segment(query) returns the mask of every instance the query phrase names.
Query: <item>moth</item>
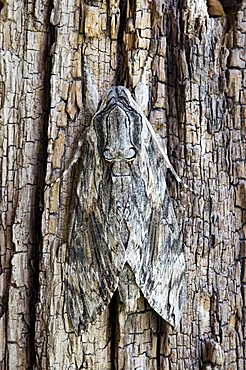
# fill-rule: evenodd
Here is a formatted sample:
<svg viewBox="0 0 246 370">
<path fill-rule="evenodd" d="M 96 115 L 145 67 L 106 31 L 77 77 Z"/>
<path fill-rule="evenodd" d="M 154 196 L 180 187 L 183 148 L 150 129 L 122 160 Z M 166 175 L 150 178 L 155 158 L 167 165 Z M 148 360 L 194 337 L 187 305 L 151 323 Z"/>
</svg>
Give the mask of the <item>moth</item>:
<svg viewBox="0 0 246 370">
<path fill-rule="evenodd" d="M 107 306 L 118 286 L 119 278 L 126 264 L 130 266 L 137 284 L 151 307 L 165 320 L 173 326 L 177 326 L 180 320 L 185 300 L 185 260 L 178 226 L 172 203 L 165 181 L 165 165 L 175 172 L 143 111 L 147 101 L 143 88 L 136 88 L 136 100 L 127 88 L 120 86 L 110 87 L 98 109 L 96 88 L 91 86 L 92 95 L 87 97 L 88 105 L 93 115 L 91 124 L 86 133 L 80 150 L 79 173 L 75 197 L 75 203 L 70 230 L 65 281 L 65 309 L 74 330 L 85 329 Z"/>
</svg>

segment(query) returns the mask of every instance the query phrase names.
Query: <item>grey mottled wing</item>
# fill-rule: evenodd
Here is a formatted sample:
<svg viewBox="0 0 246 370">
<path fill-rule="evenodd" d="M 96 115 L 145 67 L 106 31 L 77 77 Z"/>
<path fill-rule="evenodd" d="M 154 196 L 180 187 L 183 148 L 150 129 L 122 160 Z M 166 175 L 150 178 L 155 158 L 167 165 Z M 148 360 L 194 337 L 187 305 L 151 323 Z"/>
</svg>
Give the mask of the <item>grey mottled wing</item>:
<svg viewBox="0 0 246 370">
<path fill-rule="evenodd" d="M 109 304 L 111 298 L 118 285 L 118 278 L 125 262 L 125 252 L 124 248 L 111 232 L 108 222 L 107 216 L 101 206 L 102 202 L 100 192 L 102 179 L 100 174 L 105 174 L 105 170 L 99 167 L 104 165 L 94 149 L 89 137 L 83 149 L 81 164 L 81 169 L 77 188 L 76 203 L 71 223 L 68 247 L 67 264 L 65 280 L 65 308 L 73 327 L 76 331 L 86 328 L 89 322 L 92 322 L 96 315 L 101 313 L 105 307 Z"/>
<path fill-rule="evenodd" d="M 149 304 L 159 315 L 173 326 L 177 326 L 180 320 L 185 300 L 185 263 L 181 240 L 176 218 L 171 200 L 166 185 L 164 172 L 160 164 L 157 159 L 156 153 L 151 146 L 147 149 L 150 160 L 148 164 L 149 178 L 146 187 L 148 194 L 146 192 L 146 207 L 141 219 L 142 226 L 141 231 L 141 241 L 136 243 L 130 241 L 127 251 L 127 261 L 131 267 L 135 276 L 136 282 L 142 291 Z"/>
</svg>

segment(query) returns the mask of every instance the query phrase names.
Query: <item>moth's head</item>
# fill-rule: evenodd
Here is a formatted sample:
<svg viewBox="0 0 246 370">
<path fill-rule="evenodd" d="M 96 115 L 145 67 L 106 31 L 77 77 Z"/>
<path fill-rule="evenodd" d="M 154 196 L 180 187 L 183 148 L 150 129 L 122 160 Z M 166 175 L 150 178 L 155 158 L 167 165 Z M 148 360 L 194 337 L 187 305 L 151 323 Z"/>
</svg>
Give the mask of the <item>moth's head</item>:
<svg viewBox="0 0 246 370">
<path fill-rule="evenodd" d="M 147 108 L 149 100 L 149 90 L 146 83 L 144 75 L 140 82 L 136 86 L 132 95 L 126 87 L 122 86 L 116 86 L 109 88 L 105 95 L 100 99 L 99 91 L 88 71 L 87 71 L 86 75 L 87 75 L 86 103 L 87 107 L 93 117 L 98 111 L 98 110 L 102 110 L 107 103 L 113 100 L 122 102 L 132 106 L 137 111 L 143 113 Z"/>
<path fill-rule="evenodd" d="M 130 92 L 126 87 L 122 86 L 114 86 L 110 88 L 109 88 L 102 100 L 100 105 L 95 113 L 96 114 L 104 109 L 113 105 L 118 105 L 124 107 L 126 111 L 130 108 L 131 110 L 135 110 L 137 112 L 141 114 L 142 112 L 142 108 L 135 96 L 130 93 Z"/>
</svg>

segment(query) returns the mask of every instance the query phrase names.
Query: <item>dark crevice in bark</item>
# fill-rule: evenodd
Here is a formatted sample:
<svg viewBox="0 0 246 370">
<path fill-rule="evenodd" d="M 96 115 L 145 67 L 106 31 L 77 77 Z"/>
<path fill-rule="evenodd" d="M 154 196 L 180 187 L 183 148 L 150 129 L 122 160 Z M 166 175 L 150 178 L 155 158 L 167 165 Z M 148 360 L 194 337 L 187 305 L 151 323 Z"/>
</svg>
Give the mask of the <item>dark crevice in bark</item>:
<svg viewBox="0 0 246 370">
<path fill-rule="evenodd" d="M 163 369 L 162 365 L 163 365 L 162 359 L 168 357 L 170 353 L 169 342 L 169 336 L 172 332 L 172 328 L 170 324 L 164 320 L 159 316 L 157 318 L 157 370 L 161 370 Z"/>
<path fill-rule="evenodd" d="M 157 366 L 157 370 L 161 370 L 160 354 L 161 350 L 161 341 L 162 333 L 161 329 L 162 319 L 158 314 L 157 319 L 157 343 L 156 350 Z"/>
<path fill-rule="evenodd" d="M 235 18 L 237 12 L 238 12 L 242 5 L 243 1 L 241 0 L 220 0 L 224 9 L 225 12 L 229 19 Z"/>
<path fill-rule="evenodd" d="M 111 337 L 110 335 L 111 343 L 111 370 L 118 370 L 118 351 L 119 333 L 118 312 L 118 305 L 120 304 L 118 295 L 118 291 L 116 291 L 113 296 L 110 303 L 109 308 L 110 316 L 109 314 L 110 321 Z"/>
<path fill-rule="evenodd" d="M 178 78 L 178 68 L 177 64 L 178 60 L 178 53 L 180 49 L 180 42 L 178 38 L 179 32 L 179 25 L 178 21 L 177 16 L 173 8 L 169 13 L 169 17 L 167 21 L 167 37 L 168 41 L 167 54 L 166 58 L 167 60 L 167 90 L 169 114 L 168 115 L 171 119 L 172 125 L 167 124 L 167 147 L 170 157 L 177 159 L 179 155 L 179 148 L 174 146 L 174 142 L 173 137 L 178 137 L 179 133 L 178 126 L 179 119 L 181 119 L 183 110 L 184 104 L 185 95 L 182 95 L 186 88 L 180 89 Z M 175 162 L 172 163 L 175 165 Z M 166 178 L 169 179 L 169 176 Z"/>
<path fill-rule="evenodd" d="M 231 8 L 230 5 L 227 9 L 225 6 L 225 9 L 227 17 L 227 27 L 226 32 L 229 33 L 232 28 L 235 32 L 237 28 L 238 14 L 238 13 L 242 6 L 243 2 L 241 1 L 234 0 L 231 5 Z M 236 44 L 235 47 L 237 46 Z"/>
<path fill-rule="evenodd" d="M 44 198 L 44 191 L 47 162 L 48 130 L 48 124 L 50 112 L 50 104 L 51 100 L 50 91 L 50 83 L 52 68 L 51 47 L 55 39 L 55 27 L 50 22 L 51 12 L 54 6 L 53 4 L 53 0 L 51 0 L 47 9 L 47 14 L 45 18 L 47 22 L 45 26 L 46 30 L 46 38 L 42 58 L 42 68 L 44 69 L 43 82 L 43 119 L 42 136 L 43 140 L 40 144 L 37 158 L 39 168 L 37 172 L 37 180 L 36 207 L 34 223 L 36 240 L 36 244 L 33 250 L 33 254 L 30 260 L 33 273 L 33 294 L 30 300 L 30 326 L 31 324 L 30 342 L 31 364 L 34 365 L 36 361 L 35 346 L 35 324 L 36 318 L 35 307 L 38 300 L 39 284 L 39 256 L 41 255 L 42 245 L 42 235 L 41 228 Z"/>
<path fill-rule="evenodd" d="M 0 0 L 0 12 L 1 12 L 5 4 L 5 1 L 4 0 Z"/>
<path fill-rule="evenodd" d="M 126 63 L 124 63 L 124 54 L 125 56 L 124 49 L 124 42 L 123 38 L 126 26 L 127 10 L 127 1 L 125 0 L 120 0 L 119 6 L 120 12 L 120 22 L 117 40 L 117 46 L 118 44 L 117 51 L 117 58 L 116 79 L 116 87 L 117 85 L 121 85 L 125 84 L 123 83 L 125 78 L 125 72 L 124 67 Z"/>
</svg>

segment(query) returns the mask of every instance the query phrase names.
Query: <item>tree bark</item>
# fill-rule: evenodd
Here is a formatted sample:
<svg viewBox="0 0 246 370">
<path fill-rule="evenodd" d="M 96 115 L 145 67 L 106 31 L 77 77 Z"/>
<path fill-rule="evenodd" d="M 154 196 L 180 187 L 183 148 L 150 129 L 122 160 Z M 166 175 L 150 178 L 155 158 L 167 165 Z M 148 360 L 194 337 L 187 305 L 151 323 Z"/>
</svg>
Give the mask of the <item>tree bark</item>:
<svg viewBox="0 0 246 370">
<path fill-rule="evenodd" d="M 1 205 L 0 235 L 1 241 L 0 288 L 0 369 L 88 369 L 93 370 L 164 369 L 219 369 L 232 370 L 245 368 L 245 283 L 245 237 L 244 232 L 246 200 L 245 177 L 245 70 L 246 11 L 245 4 L 223 1 L 225 17 L 210 18 L 205 0 L 181 2 L 175 0 L 135 1 L 118 0 L 114 1 L 39 0 L 38 1 L 0 1 L 0 133 Z M 74 196 L 73 171 L 69 166 L 74 157 L 78 143 L 91 119 L 85 104 L 86 83 L 84 73 L 85 62 L 102 96 L 110 86 L 124 85 L 132 92 L 145 70 L 150 100 L 146 116 L 166 144 L 170 161 L 184 181 L 194 192 L 180 184 L 167 172 L 167 181 L 179 223 L 186 259 L 187 301 L 180 325 L 175 329 L 159 317 L 146 301 L 136 283 L 131 270 L 126 267 L 110 304 L 87 331 L 78 335 L 70 331 L 64 308 L 64 267 L 66 263 L 69 227 Z"/>
</svg>

